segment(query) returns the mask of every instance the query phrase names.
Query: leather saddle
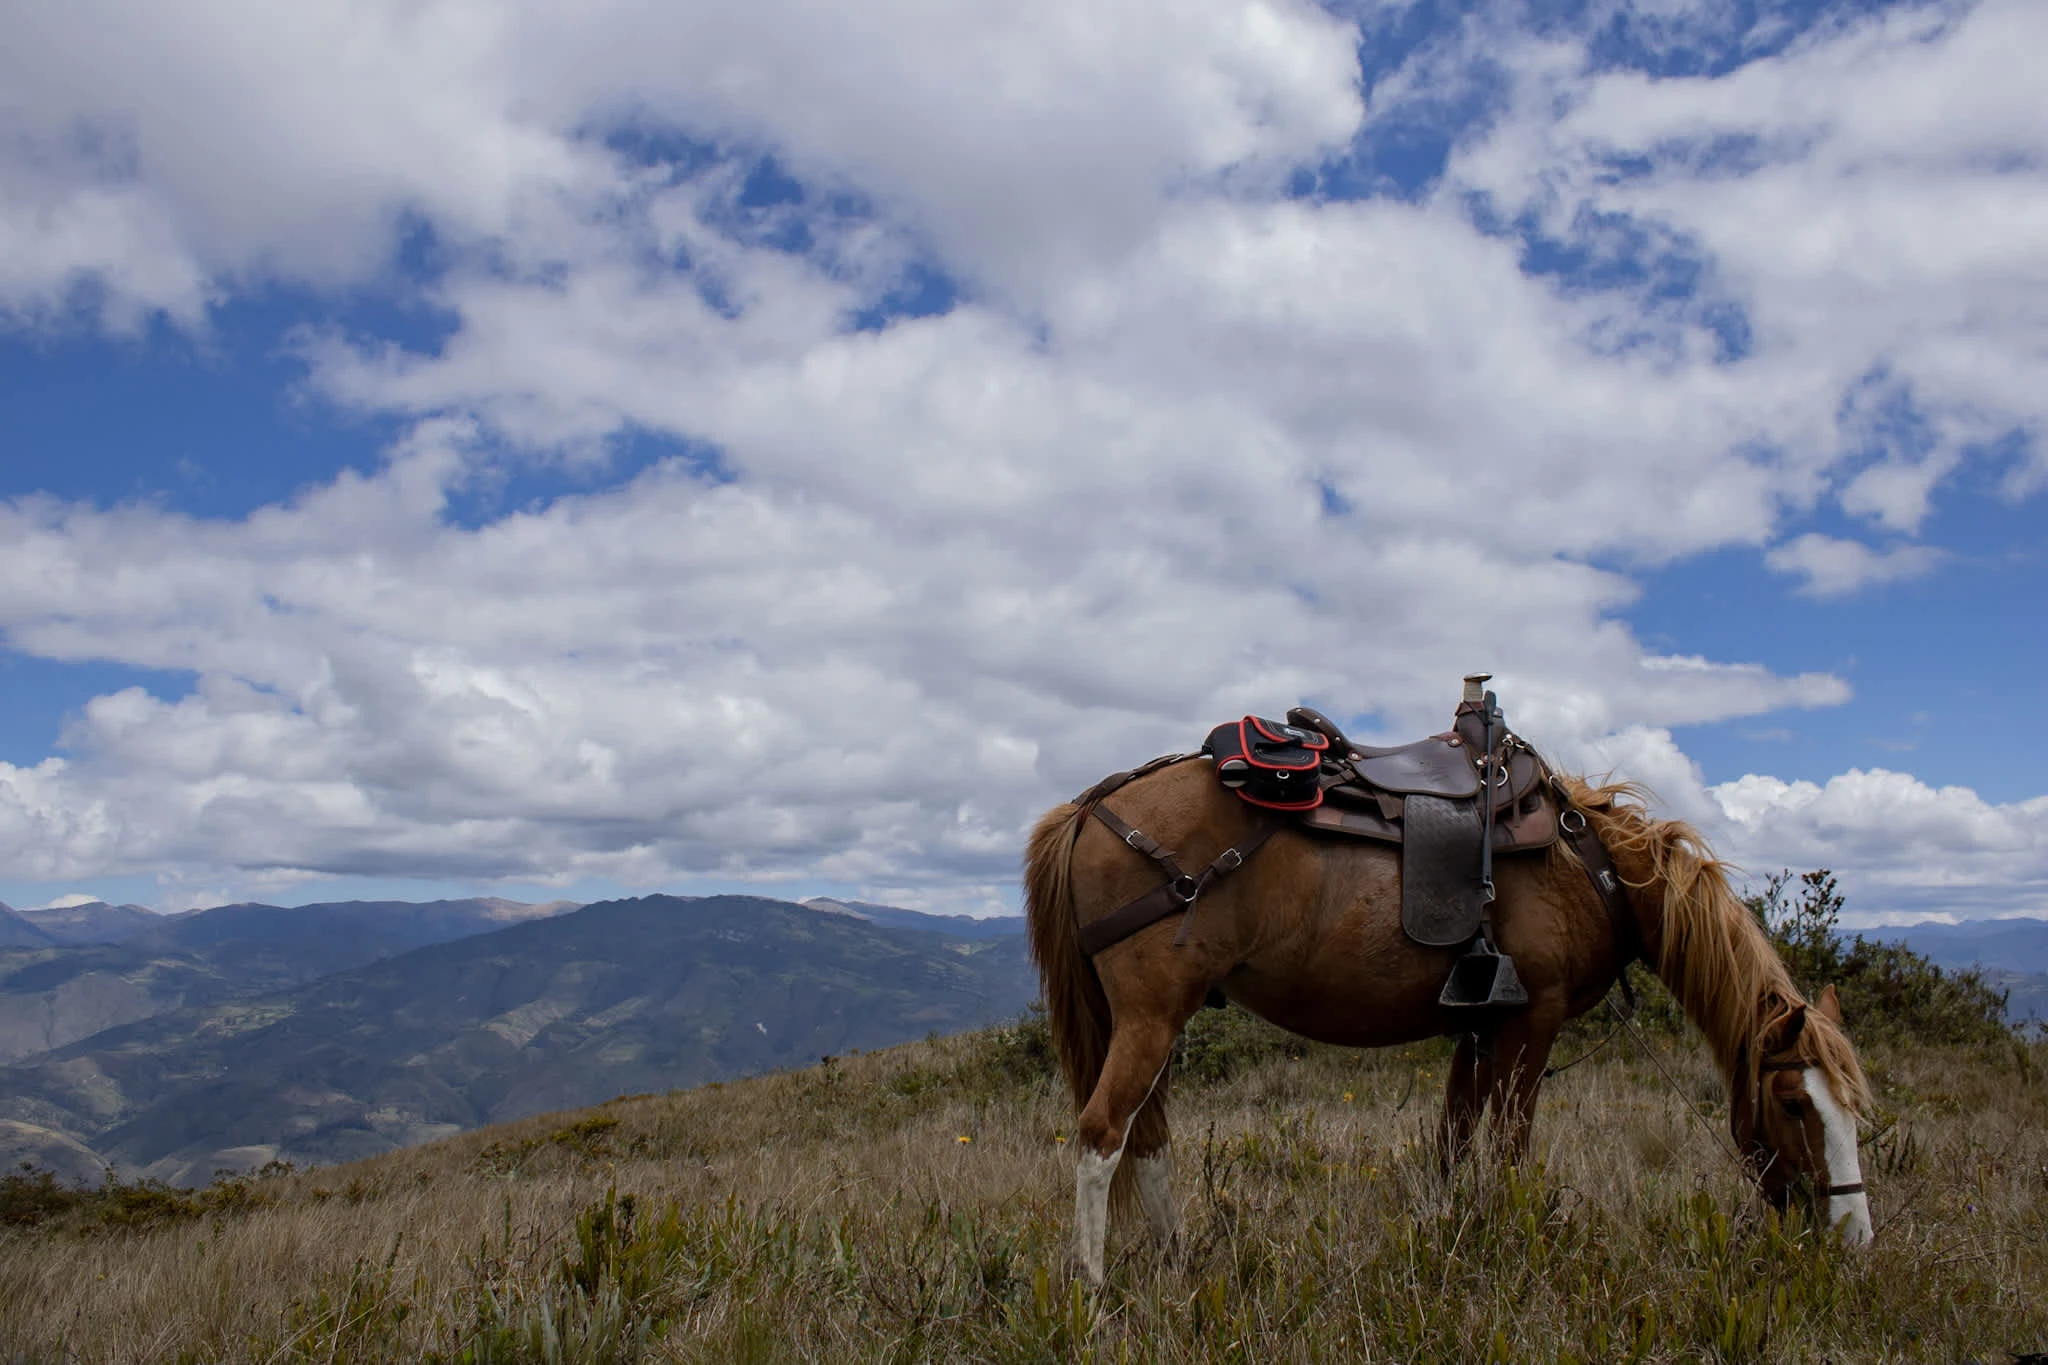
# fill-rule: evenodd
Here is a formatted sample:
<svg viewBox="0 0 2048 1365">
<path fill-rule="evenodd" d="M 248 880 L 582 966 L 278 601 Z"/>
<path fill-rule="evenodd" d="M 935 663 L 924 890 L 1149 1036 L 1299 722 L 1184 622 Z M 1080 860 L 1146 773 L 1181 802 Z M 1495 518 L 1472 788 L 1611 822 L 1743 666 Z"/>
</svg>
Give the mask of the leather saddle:
<svg viewBox="0 0 2048 1365">
<path fill-rule="evenodd" d="M 1484 824 L 1479 798 L 1485 747 L 1483 715 L 1462 706 L 1451 731 L 1398 746 L 1376 747 L 1352 744 L 1335 724 L 1311 708 L 1297 707 L 1287 712 L 1290 724 L 1318 731 L 1331 742 L 1323 763 L 1323 804 L 1296 815 L 1301 823 L 1319 832 L 1401 844 L 1407 843 L 1409 808 L 1417 798 L 1470 803 Z M 1510 731 L 1501 743 L 1502 763 L 1494 781 L 1492 842 L 1494 854 L 1538 850 L 1557 841 L 1560 808 L 1549 782 L 1549 770 L 1535 751 Z"/>
<path fill-rule="evenodd" d="M 1363 838 L 1401 846 L 1402 924 L 1410 939 L 1430 947 L 1467 947 L 1453 965 L 1440 999 L 1447 1006 L 1515 1006 L 1528 1000 L 1511 960 L 1493 946 L 1488 906 L 1493 897 L 1492 861 L 1498 855 L 1539 850 L 1559 839 L 1561 806 L 1546 765 L 1534 750 L 1505 727 L 1491 693 L 1480 692 L 1483 676 L 1470 680 L 1449 732 L 1393 747 L 1355 745 L 1326 717 L 1308 707 L 1292 708 L 1287 717 L 1292 726 L 1315 731 L 1329 741 L 1321 766 L 1322 803 L 1294 814 L 1301 825 L 1321 834 Z"/>
</svg>

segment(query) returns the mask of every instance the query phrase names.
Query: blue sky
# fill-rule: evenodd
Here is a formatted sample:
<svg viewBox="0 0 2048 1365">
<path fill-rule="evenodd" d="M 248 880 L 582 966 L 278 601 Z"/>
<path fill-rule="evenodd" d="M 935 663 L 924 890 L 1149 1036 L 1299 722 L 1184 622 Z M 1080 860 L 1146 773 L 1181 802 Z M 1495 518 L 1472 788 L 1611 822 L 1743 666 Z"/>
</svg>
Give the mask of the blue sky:
<svg viewBox="0 0 2048 1365">
<path fill-rule="evenodd" d="M 2047 122 L 2018 55 L 2048 40 L 2048 17 L 2028 4 L 1198 4 L 1175 22 L 1111 3 L 1032 23 L 998 8 L 808 16 L 595 4 L 558 25 L 523 6 L 345 0 L 238 21 L 245 42 L 220 44 L 215 4 L 135 5 L 122 25 L 39 12 L 0 68 L 0 377 L 0 687 L 0 899 L 20 907 L 84 893 L 157 905 L 368 894 L 565 896 L 737 887 L 986 911 L 1014 904 L 1017 848 L 1034 812 L 1108 770 L 1190 743 L 1219 717 L 1310 699 L 1388 738 L 1435 729 L 1468 668 L 1492 668 L 1517 726 L 1572 767 L 1637 775 L 1749 868 L 1834 866 L 1864 916 L 2048 912 L 2048 785 L 2011 751 L 2042 664 L 2042 450 Z"/>
</svg>

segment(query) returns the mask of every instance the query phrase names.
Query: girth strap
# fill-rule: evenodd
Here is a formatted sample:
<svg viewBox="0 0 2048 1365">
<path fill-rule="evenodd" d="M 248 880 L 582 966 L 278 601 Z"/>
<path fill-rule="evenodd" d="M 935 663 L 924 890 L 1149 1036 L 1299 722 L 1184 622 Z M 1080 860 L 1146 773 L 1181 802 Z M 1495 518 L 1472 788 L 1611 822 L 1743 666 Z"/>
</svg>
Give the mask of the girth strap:
<svg viewBox="0 0 2048 1365">
<path fill-rule="evenodd" d="M 1173 852 L 1119 818 L 1103 804 L 1093 804 L 1091 813 L 1131 848 L 1158 863 L 1171 880 L 1096 920 L 1080 926 L 1077 936 L 1080 949 L 1090 957 L 1173 913 L 1191 911 L 1199 896 L 1215 882 L 1235 871 L 1280 827 L 1277 821 L 1264 821 L 1248 840 L 1226 849 L 1198 875 L 1188 875 L 1177 862 Z M 1176 947 L 1184 944 L 1190 923 L 1184 921 L 1175 940 Z"/>
</svg>

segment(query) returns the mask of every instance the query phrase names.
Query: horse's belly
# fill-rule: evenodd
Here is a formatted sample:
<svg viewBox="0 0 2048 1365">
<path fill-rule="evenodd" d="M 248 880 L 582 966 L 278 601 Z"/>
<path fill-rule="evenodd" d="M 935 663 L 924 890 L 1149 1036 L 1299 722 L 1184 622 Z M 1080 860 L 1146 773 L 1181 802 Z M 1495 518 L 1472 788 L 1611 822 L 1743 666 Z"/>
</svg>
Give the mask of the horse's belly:
<svg viewBox="0 0 2048 1365">
<path fill-rule="evenodd" d="M 1230 974 L 1222 985 L 1230 999 L 1272 1023 L 1315 1040 L 1345 1046 L 1385 1046 L 1440 1035 L 1456 1027 L 1437 1001 L 1456 951 L 1424 948 L 1406 939 L 1396 924 L 1391 935 L 1360 925 L 1349 934 L 1325 938 L 1314 951 L 1262 953 Z"/>
</svg>

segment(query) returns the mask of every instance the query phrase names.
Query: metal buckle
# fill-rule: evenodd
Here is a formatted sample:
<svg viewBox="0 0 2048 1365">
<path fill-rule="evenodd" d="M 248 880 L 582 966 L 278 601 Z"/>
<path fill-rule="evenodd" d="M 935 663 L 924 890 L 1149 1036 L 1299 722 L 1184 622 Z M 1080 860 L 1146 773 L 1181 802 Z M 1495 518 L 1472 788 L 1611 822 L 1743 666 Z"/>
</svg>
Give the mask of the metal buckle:
<svg viewBox="0 0 2048 1365">
<path fill-rule="evenodd" d="M 1139 841 L 1145 838 L 1141 831 L 1134 828 L 1125 835 L 1123 841 L 1135 851 L 1143 851 L 1140 847 Z"/>
<path fill-rule="evenodd" d="M 1233 847 L 1225 850 L 1216 860 L 1217 867 L 1223 871 L 1233 871 L 1242 865 L 1244 859 L 1242 854 L 1237 848 Z"/>
<path fill-rule="evenodd" d="M 1199 879 L 1189 875 L 1183 875 L 1170 884 L 1170 892 L 1185 905 L 1192 905 L 1198 896 L 1200 889 Z"/>
<path fill-rule="evenodd" d="M 1568 807 L 1559 814 L 1559 825 L 1564 832 L 1571 835 L 1583 834 L 1588 827 L 1588 821 L 1583 812 L 1575 807 Z"/>
</svg>

